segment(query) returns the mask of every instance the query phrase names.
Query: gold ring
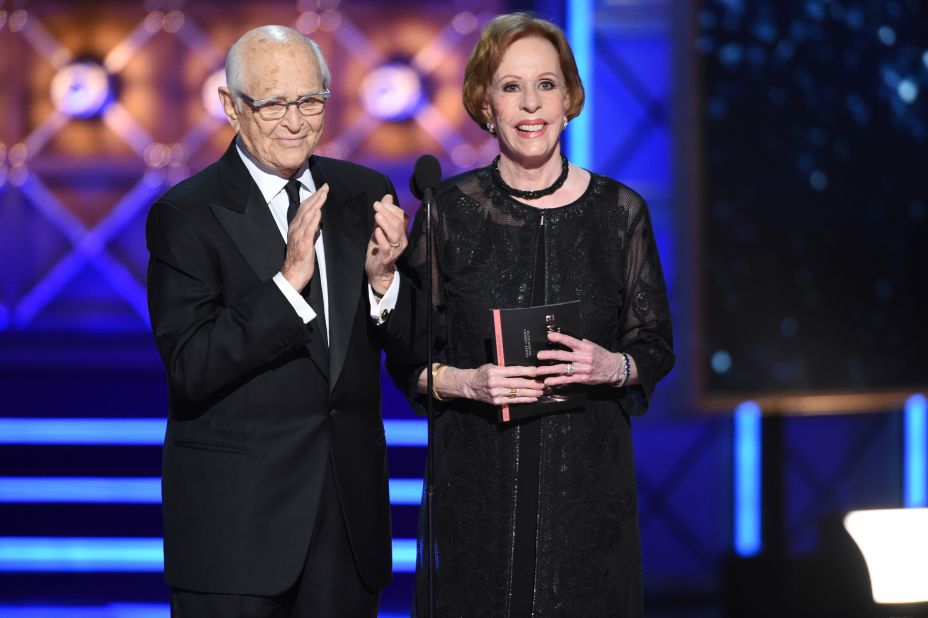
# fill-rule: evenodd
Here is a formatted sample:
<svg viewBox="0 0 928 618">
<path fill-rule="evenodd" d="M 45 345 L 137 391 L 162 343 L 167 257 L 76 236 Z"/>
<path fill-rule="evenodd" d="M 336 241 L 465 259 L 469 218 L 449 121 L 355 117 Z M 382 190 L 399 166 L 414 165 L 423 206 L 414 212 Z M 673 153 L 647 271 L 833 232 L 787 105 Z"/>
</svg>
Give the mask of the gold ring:
<svg viewBox="0 0 928 618">
<path fill-rule="evenodd" d="M 390 246 L 396 248 L 394 247 L 398 247 L 400 244 L 400 242 L 395 242 L 397 243 L 390 243 Z"/>
<path fill-rule="evenodd" d="M 518 396 L 517 393 L 517 389 L 515 388 L 511 388 L 509 393 L 509 397 L 511 398 L 515 398 Z"/>
</svg>

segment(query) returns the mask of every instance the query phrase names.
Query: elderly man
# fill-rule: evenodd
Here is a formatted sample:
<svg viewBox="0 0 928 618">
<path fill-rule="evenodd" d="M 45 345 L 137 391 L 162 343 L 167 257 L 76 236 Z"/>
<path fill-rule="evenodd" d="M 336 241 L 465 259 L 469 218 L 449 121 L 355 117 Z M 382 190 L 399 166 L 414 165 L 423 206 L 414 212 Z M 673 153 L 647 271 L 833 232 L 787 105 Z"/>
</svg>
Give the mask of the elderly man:
<svg viewBox="0 0 928 618">
<path fill-rule="evenodd" d="M 395 204 L 394 189 L 383 175 L 354 164 L 313 155 L 323 129 L 331 76 L 317 44 L 292 29 L 267 25 L 247 32 L 230 49 L 226 65 L 227 86 L 218 91 L 236 137 L 220 160 L 169 190 L 152 206 L 147 223 L 149 306 L 155 339 L 169 378 L 170 408 L 163 459 L 165 578 L 171 588 L 172 616 L 376 616 L 379 592 L 391 579 L 391 543 L 384 431 L 379 408 L 381 350 L 387 350 L 388 367 L 414 365 L 413 290 L 393 267 L 406 245 L 404 212 Z"/>
</svg>

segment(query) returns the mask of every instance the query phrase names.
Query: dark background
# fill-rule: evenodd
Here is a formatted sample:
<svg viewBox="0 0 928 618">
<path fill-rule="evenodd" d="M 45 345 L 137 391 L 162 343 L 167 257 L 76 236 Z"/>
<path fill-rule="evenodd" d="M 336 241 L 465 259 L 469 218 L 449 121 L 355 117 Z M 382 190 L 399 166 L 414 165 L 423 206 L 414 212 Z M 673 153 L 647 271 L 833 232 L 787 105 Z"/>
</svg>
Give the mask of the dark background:
<svg viewBox="0 0 928 618">
<path fill-rule="evenodd" d="M 922 283 L 928 275 L 928 190 L 924 184 L 928 147 L 928 98 L 924 93 L 928 8 L 921 2 L 780 3 L 760 1 L 743 3 L 707 2 L 699 15 L 699 65 L 705 88 L 702 101 L 705 184 L 700 229 L 704 260 L 700 284 L 704 307 L 705 347 L 701 361 L 709 367 L 706 391 L 738 394 L 923 389 L 928 383 L 928 356 L 924 355 L 926 290 Z"/>
</svg>

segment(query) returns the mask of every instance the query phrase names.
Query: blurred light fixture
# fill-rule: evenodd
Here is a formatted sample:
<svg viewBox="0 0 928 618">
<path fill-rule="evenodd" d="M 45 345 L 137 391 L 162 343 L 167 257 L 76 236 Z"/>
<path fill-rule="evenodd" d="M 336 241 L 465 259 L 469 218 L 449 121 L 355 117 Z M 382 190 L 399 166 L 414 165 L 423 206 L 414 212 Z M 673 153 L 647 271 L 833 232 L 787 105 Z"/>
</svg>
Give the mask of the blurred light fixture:
<svg viewBox="0 0 928 618">
<path fill-rule="evenodd" d="M 67 418 L 0 418 L 0 444 L 35 444 L 42 445 L 57 444 L 80 445 L 160 445 L 164 440 L 166 421 L 161 419 Z M 426 421 L 420 420 L 384 419 L 384 426 L 388 446 L 427 446 Z M 0 305 L 0 320 L 4 316 Z"/>
<path fill-rule="evenodd" d="M 465 35 L 472 33 L 479 27 L 479 22 L 476 16 L 472 13 L 468 11 L 464 11 L 455 15 L 451 23 L 454 30 L 460 34 Z"/>
<path fill-rule="evenodd" d="M 210 74 L 205 81 L 201 90 L 201 102 L 210 115 L 219 120 L 226 122 L 226 117 L 218 91 L 219 87 L 226 86 L 226 79 L 224 69 L 219 69 Z"/>
<path fill-rule="evenodd" d="M 906 400 L 904 410 L 904 507 L 928 507 L 928 399 L 922 394 L 916 394 L 911 396 Z"/>
<path fill-rule="evenodd" d="M 72 118 L 89 118 L 100 114 L 112 100 L 112 91 L 108 72 L 99 63 L 88 61 L 79 61 L 64 66 L 56 73 L 51 82 L 51 99 L 60 112 Z"/>
<path fill-rule="evenodd" d="M 734 412 L 734 547 L 737 556 L 748 557 L 757 555 L 762 549 L 761 457 L 762 431 L 761 419 L 762 413 L 760 406 L 754 401 L 745 401 L 737 406 Z"/>
<path fill-rule="evenodd" d="M 928 602 L 928 508 L 911 508 L 851 511 L 844 517 L 844 526 L 863 554 L 870 578 L 873 600 L 880 604 L 907 604 Z"/>
<path fill-rule="evenodd" d="M 393 121 L 401 121 L 410 118 L 417 112 L 423 96 L 421 79 L 417 71 L 406 64 L 394 62 L 380 66 L 369 73 L 362 81 L 360 91 L 362 103 L 369 114 L 382 120 Z"/>
</svg>

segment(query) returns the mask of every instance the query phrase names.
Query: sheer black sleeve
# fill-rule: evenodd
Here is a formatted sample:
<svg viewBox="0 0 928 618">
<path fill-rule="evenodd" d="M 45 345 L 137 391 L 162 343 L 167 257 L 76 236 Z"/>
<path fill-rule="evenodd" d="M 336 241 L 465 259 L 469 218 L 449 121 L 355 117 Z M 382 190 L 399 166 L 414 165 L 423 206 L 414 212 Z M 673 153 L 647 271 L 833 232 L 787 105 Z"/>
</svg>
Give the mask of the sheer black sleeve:
<svg viewBox="0 0 928 618">
<path fill-rule="evenodd" d="M 641 384 L 621 390 L 620 405 L 631 416 L 645 413 L 656 383 L 670 371 L 674 364 L 671 318 L 666 288 L 648 209 L 643 199 L 631 190 L 625 189 L 619 193 L 620 207 L 628 211 L 628 227 L 624 255 L 624 281 L 625 297 L 619 311 L 619 351 L 627 353 L 635 359 Z"/>
</svg>

